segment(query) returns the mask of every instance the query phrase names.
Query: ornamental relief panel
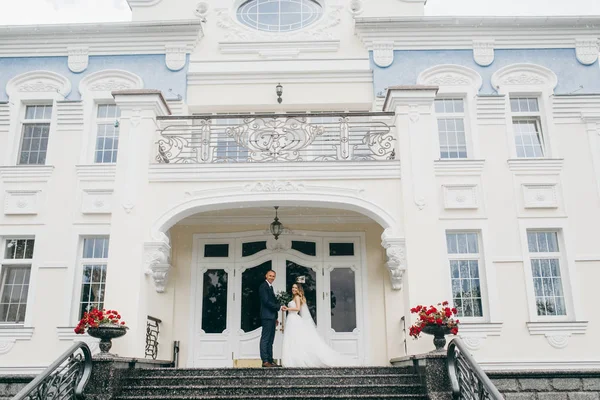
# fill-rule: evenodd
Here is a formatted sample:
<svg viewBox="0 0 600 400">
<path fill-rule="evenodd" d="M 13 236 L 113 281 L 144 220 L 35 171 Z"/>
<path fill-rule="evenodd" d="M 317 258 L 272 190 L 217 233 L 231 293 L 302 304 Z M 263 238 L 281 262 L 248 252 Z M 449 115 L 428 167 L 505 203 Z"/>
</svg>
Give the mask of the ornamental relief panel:
<svg viewBox="0 0 600 400">
<path fill-rule="evenodd" d="M 4 215 L 27 215 L 38 214 L 39 210 L 39 201 L 38 197 L 39 191 L 35 190 L 31 191 L 5 191 Z"/>
<path fill-rule="evenodd" d="M 576 40 L 576 57 L 579 62 L 584 65 L 590 65 L 594 63 L 598 58 L 600 50 L 599 42 L 598 38 L 580 38 Z"/>
<path fill-rule="evenodd" d="M 488 66 L 492 64 L 494 60 L 494 40 L 473 40 L 473 56 L 474 60 L 478 65 L 483 66 Z"/>
<path fill-rule="evenodd" d="M 89 62 L 89 48 L 85 46 L 77 46 L 73 47 L 68 47 L 68 66 L 71 71 L 75 73 L 80 73 L 87 69 Z"/>
</svg>

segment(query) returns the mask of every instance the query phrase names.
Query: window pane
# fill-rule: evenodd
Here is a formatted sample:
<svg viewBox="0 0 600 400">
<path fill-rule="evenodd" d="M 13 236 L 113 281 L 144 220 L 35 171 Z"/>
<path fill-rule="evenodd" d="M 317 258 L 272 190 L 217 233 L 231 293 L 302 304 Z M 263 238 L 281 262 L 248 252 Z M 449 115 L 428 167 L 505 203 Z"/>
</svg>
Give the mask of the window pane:
<svg viewBox="0 0 600 400">
<path fill-rule="evenodd" d="M 101 309 L 104 305 L 104 299 L 106 280 L 106 264 L 85 264 L 83 268 L 82 288 L 81 292 L 80 309 L 79 318 L 83 317 L 84 313 L 94 308 Z"/>
<path fill-rule="evenodd" d="M 355 274 L 353 270 L 349 268 L 336 268 L 331 271 L 330 276 L 331 285 L 330 283 L 331 327 L 335 332 L 351 332 L 357 327 L 356 322 L 356 304 L 355 281 Z"/>
<path fill-rule="evenodd" d="M 316 256 L 316 243 L 314 242 L 302 241 L 292 241 L 292 245 L 291 248 L 309 256 Z"/>
<path fill-rule="evenodd" d="M 286 289 L 288 293 L 291 293 L 292 285 L 296 283 L 300 284 L 304 290 L 305 296 L 307 300 L 307 305 L 314 321 L 317 325 L 317 302 L 316 271 L 288 260 L 286 260 Z"/>
<path fill-rule="evenodd" d="M 354 243 L 329 243 L 329 252 L 330 256 L 353 256 L 354 254 Z"/>
<path fill-rule="evenodd" d="M 21 323 L 24 321 L 25 317 L 30 276 L 30 266 L 3 266 L 2 277 L 2 286 L 0 289 L 0 322 Z"/>
<path fill-rule="evenodd" d="M 524 119 L 518 118 L 520 119 L 513 119 L 513 129 L 515 137 L 515 143 L 518 157 L 544 157 L 542 134 L 540 127 L 541 126 L 538 118 L 530 118 Z"/>
<path fill-rule="evenodd" d="M 261 251 L 266 249 L 266 241 L 259 241 L 257 242 L 247 242 L 242 244 L 242 256 L 244 257 L 253 255 Z"/>
<path fill-rule="evenodd" d="M 241 324 L 241 329 L 245 332 L 249 332 L 253 331 L 261 326 L 260 313 L 260 300 L 258 292 L 260 286 L 265 280 L 265 275 L 272 267 L 271 261 L 267 261 L 267 262 L 246 270 L 242 273 L 242 277 Z"/>
<path fill-rule="evenodd" d="M 6 241 L 5 255 L 5 259 L 32 259 L 33 255 L 35 240 L 33 239 L 11 239 Z"/>
<path fill-rule="evenodd" d="M 228 257 L 229 245 L 230 244 L 205 244 L 204 249 L 204 257 L 216 257 L 220 258 L 224 257 Z"/>
<path fill-rule="evenodd" d="M 280 32 L 296 30 L 309 25 L 315 21 L 322 15 L 323 11 L 321 5 L 313 0 L 248 0 L 239 7 L 236 14 L 239 21 L 243 24 L 255 29 L 272 32 Z"/>
<path fill-rule="evenodd" d="M 85 238 L 83 246 L 83 253 L 82 257 L 89 259 L 108 259 L 109 237 L 98 237 L 96 238 Z"/>
<path fill-rule="evenodd" d="M 119 128 L 113 124 L 98 124 L 97 129 L 97 133 L 95 153 L 95 163 L 115 163 L 117 159 L 119 136 Z"/>
<path fill-rule="evenodd" d="M 21 147 L 19 159 L 19 164 L 43 164 L 45 163 L 50 124 L 23 124 L 23 133 L 21 143 Z"/>
<path fill-rule="evenodd" d="M 449 260 L 453 303 L 457 309 L 459 317 L 483 317 L 482 296 L 480 282 L 479 263 L 479 259 L 453 259 Z M 476 257 L 479 253 L 478 236 L 477 232 L 447 232 L 446 239 L 448 250 L 448 254 L 469 254 Z"/>
<path fill-rule="evenodd" d="M 202 330 L 206 333 L 222 333 L 227 327 L 227 310 L 228 288 L 228 274 L 224 270 L 218 269 L 212 269 L 206 271 L 203 276 L 203 292 L 202 315 Z"/>
<path fill-rule="evenodd" d="M 564 298 L 564 293 L 560 274 L 559 259 L 531 259 L 533 281 L 536 300 L 536 306 L 538 315 L 566 315 L 566 310 Z M 544 234 L 537 231 L 536 234 Z"/>
</svg>

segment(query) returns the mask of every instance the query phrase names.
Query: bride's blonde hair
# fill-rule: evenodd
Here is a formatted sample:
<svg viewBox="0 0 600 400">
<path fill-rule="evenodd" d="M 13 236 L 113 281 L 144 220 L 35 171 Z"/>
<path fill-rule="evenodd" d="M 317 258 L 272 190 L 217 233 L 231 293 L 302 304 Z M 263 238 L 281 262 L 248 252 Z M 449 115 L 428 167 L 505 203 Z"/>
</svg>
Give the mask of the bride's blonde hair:
<svg viewBox="0 0 600 400">
<path fill-rule="evenodd" d="M 297 289 L 301 302 L 301 304 L 305 304 L 306 302 L 306 300 L 303 288 L 300 284 L 296 283 L 295 282 L 292 286 L 292 287 L 295 285 Z"/>
</svg>

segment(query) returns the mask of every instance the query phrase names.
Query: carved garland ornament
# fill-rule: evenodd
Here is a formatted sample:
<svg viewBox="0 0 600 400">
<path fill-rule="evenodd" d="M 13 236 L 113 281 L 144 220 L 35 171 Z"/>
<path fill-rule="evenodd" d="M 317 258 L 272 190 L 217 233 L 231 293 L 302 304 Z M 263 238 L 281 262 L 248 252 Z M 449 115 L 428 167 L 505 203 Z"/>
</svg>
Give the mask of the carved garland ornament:
<svg viewBox="0 0 600 400">
<path fill-rule="evenodd" d="M 145 274 L 152 277 L 157 293 L 164 293 L 168 281 L 169 273 L 171 268 L 170 259 L 170 254 L 171 248 L 168 241 L 165 236 L 165 240 L 154 242 L 147 242 L 144 246 L 144 261 L 146 266 L 146 270 Z"/>
<path fill-rule="evenodd" d="M 387 261 L 385 265 L 389 272 L 392 286 L 392 289 L 401 291 L 403 283 L 403 275 L 407 268 L 406 265 L 406 253 L 405 238 L 393 238 L 389 237 L 389 233 L 387 229 L 382 235 L 382 245 L 386 251 Z"/>
</svg>

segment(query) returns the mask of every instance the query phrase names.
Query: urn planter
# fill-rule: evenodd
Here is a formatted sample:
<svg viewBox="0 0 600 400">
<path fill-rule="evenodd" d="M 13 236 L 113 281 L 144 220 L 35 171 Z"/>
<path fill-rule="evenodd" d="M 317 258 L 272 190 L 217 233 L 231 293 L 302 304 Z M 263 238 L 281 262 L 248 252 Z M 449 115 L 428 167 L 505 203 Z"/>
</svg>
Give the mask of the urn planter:
<svg viewBox="0 0 600 400">
<path fill-rule="evenodd" d="M 426 325 L 422 330 L 422 332 L 434 336 L 433 342 L 435 347 L 435 352 L 442 352 L 446 343 L 445 336 L 451 333 L 451 329 L 444 325 Z"/>
<path fill-rule="evenodd" d="M 101 325 L 97 327 L 92 327 L 88 328 L 87 333 L 91 336 L 100 339 L 99 347 L 101 351 L 100 356 L 114 356 L 108 352 L 112 346 L 112 339 L 121 337 L 126 334 L 127 328 L 124 326 Z"/>
</svg>

